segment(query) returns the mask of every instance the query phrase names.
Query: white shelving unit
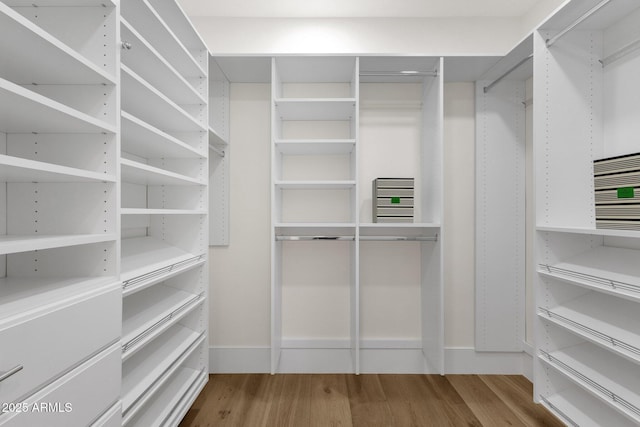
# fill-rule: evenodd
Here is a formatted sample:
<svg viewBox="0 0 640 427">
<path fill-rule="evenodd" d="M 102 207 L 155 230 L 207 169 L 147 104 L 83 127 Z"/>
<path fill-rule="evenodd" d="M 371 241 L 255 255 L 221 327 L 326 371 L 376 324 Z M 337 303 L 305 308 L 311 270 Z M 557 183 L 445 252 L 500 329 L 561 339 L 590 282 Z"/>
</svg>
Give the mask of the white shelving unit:
<svg viewBox="0 0 640 427">
<path fill-rule="evenodd" d="M 230 161 L 230 82 L 214 57 L 210 57 L 209 62 L 209 154 L 209 196 L 210 202 L 209 213 L 210 246 L 224 246 L 229 244 Z"/>
<path fill-rule="evenodd" d="M 143 0 L 123 3 L 120 27 L 123 45 L 121 73 L 122 83 L 122 140 L 120 177 L 122 181 L 121 216 L 121 278 L 123 282 L 122 341 L 122 397 L 123 425 L 177 425 L 208 379 L 208 346 L 207 337 L 208 313 L 207 227 L 208 197 L 207 181 L 208 169 L 208 52 L 183 11 L 173 0 Z M 186 395 L 167 399 L 167 395 L 178 391 L 189 391 Z"/>
<path fill-rule="evenodd" d="M 114 2 L 77 1 L 73 3 L 51 1 L 43 8 L 19 0 L 0 2 L 0 36 L 7 41 L 0 49 L 3 60 L 0 70 L 0 211 L 3 219 L 0 227 L 0 339 L 3 343 L 0 371 L 9 373 L 0 386 L 0 402 L 66 401 L 79 409 L 71 418 L 61 414 L 0 414 L 0 425 L 62 425 L 66 423 L 89 424 L 110 410 L 119 417 L 119 409 L 120 365 L 117 361 L 117 344 L 121 328 L 118 274 L 118 154 L 119 148 L 118 121 L 119 95 L 115 49 L 119 8 Z M 82 387 L 99 382 L 105 386 L 88 400 Z M 47 354 L 47 363 L 42 363 L 42 354 Z M 83 91 L 74 90 L 81 84 Z"/>
<path fill-rule="evenodd" d="M 570 1 L 534 34 L 534 103 L 536 200 L 537 296 L 538 317 L 536 337 L 535 396 L 566 422 L 573 425 L 635 425 L 640 422 L 639 397 L 640 379 L 637 375 L 640 353 L 638 303 L 640 236 L 637 231 L 596 229 L 593 175 L 593 159 L 638 152 L 636 136 L 640 128 L 634 117 L 640 111 L 633 94 L 639 86 L 635 77 L 640 69 L 640 54 L 624 47 L 637 40 L 640 11 L 637 2 L 624 0 L 605 3 L 594 1 Z M 571 120 L 559 119 L 565 111 L 571 111 Z"/>
<path fill-rule="evenodd" d="M 441 257 L 442 161 L 442 82 L 440 58 L 396 58 L 310 57 L 275 57 L 272 67 L 272 372 L 444 372 Z M 409 78 L 420 99 L 409 106 L 417 124 L 412 131 L 416 143 L 409 149 L 395 150 L 393 161 L 372 146 L 364 159 L 360 153 L 361 86 L 360 71 L 364 63 L 374 71 L 396 71 L 396 76 L 368 78 L 369 91 L 377 85 L 387 91 L 404 67 L 422 66 L 428 77 Z M 415 267 L 411 267 L 417 303 L 413 338 L 407 339 L 406 330 L 398 336 L 384 335 L 387 331 L 375 331 L 374 308 L 363 303 L 362 294 L 371 301 L 370 290 L 362 280 L 362 273 L 386 262 L 389 248 L 402 248 L 412 253 Z M 416 222 L 411 224 L 373 224 L 370 215 L 362 212 L 371 204 L 371 179 L 388 174 L 390 169 L 414 160 L 419 165 L 411 170 L 418 182 Z M 397 103 L 386 104 L 377 102 L 376 111 L 387 107 L 399 112 Z M 362 326 L 369 327 L 370 336 L 362 337 Z M 401 259 L 397 268 L 409 268 Z"/>
</svg>

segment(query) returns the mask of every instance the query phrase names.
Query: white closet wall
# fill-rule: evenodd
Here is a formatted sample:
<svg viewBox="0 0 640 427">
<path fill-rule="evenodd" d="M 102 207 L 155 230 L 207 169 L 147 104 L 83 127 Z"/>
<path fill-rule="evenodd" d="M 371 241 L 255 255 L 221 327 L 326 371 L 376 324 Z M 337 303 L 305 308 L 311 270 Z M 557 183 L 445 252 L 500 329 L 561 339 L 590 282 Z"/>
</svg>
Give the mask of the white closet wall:
<svg viewBox="0 0 640 427">
<path fill-rule="evenodd" d="M 0 231 L 0 314 L 0 339 L 3 345 L 0 360 L 0 401 L 11 404 L 0 415 L 0 425 L 19 426 L 113 425 L 119 421 L 120 357 L 119 344 L 121 299 L 117 280 L 119 259 L 118 176 L 118 122 L 119 96 L 115 48 L 119 10 L 117 2 L 79 1 L 70 6 L 65 2 L 49 2 L 43 7 L 17 0 L 0 3 L 0 34 L 2 38 L 0 74 Z M 33 411 L 35 405 L 62 402 L 58 412 Z M 97 383 L 104 385 L 90 393 L 84 391 Z"/>
<path fill-rule="evenodd" d="M 121 212 L 123 301 L 122 320 L 122 395 L 123 425 L 177 425 L 208 379 L 208 285 L 207 252 L 209 239 L 207 214 L 208 208 L 208 52 L 179 6 L 172 0 L 144 0 L 123 3 L 120 27 L 123 45 L 121 73 L 122 85 Z"/>
<path fill-rule="evenodd" d="M 542 26 L 535 36 L 534 112 L 535 138 L 537 281 L 537 362 L 535 366 L 535 396 L 569 424 L 590 425 L 637 425 L 640 421 L 640 378 L 638 371 L 640 356 L 638 293 L 640 286 L 638 263 L 640 252 L 639 233 L 635 231 L 596 229 L 593 178 L 593 159 L 638 152 L 637 136 L 639 131 L 637 97 L 640 56 L 637 50 L 624 48 L 637 45 L 640 14 L 637 2 L 621 0 L 599 7 L 596 1 L 571 2 L 559 13 Z M 571 31 L 561 32 L 592 8 L 599 9 Z"/>
</svg>

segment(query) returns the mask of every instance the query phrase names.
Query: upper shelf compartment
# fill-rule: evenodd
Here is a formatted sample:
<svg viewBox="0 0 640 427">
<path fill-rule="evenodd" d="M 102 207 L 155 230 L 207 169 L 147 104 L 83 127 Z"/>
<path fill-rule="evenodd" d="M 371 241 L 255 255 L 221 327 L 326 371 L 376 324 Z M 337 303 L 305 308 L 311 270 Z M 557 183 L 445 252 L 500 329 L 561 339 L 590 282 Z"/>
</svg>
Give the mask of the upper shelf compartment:
<svg viewBox="0 0 640 427">
<path fill-rule="evenodd" d="M 0 132 L 13 133 L 29 133 L 33 132 L 48 133 L 116 133 L 116 127 L 36 93 L 8 81 L 0 78 Z"/>
<path fill-rule="evenodd" d="M 148 0 L 140 0 L 138 1 L 126 1 L 121 3 L 121 12 L 123 17 L 150 43 L 158 49 L 159 53 L 170 63 L 175 65 L 176 69 L 185 79 L 190 80 L 205 78 L 206 74 L 203 67 L 196 60 L 191 53 L 166 23 Z"/>
<path fill-rule="evenodd" d="M 0 75 L 4 78 L 18 84 L 29 84 L 33 83 L 46 84 L 115 84 L 115 76 L 97 66 L 86 58 L 3 3 L 0 3 L 0 39 L 8 41 L 0 45 L 0 57 L 12 59 L 0 61 Z"/>
<path fill-rule="evenodd" d="M 282 120 L 306 120 L 329 121 L 348 121 L 355 117 L 356 111 L 356 98 L 335 98 L 331 99 L 313 98 L 302 98 L 298 99 L 288 98 L 280 98 L 275 100 L 275 105 L 277 113 Z"/>
<path fill-rule="evenodd" d="M 356 62 L 354 57 L 323 57 L 325 56 L 311 57 L 280 57 L 275 59 L 275 65 L 278 71 L 279 83 L 351 83 L 355 81 L 356 71 Z"/>
</svg>

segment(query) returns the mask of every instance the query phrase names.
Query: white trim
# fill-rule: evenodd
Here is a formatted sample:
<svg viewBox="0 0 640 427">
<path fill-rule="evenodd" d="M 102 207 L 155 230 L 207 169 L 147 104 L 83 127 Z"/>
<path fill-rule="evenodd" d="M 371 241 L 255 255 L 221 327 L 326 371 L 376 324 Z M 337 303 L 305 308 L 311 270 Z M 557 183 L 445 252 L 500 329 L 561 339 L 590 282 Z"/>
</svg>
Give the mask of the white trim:
<svg viewBox="0 0 640 427">
<path fill-rule="evenodd" d="M 465 348 L 445 348 L 445 374 L 496 374 L 509 375 L 514 374 L 519 375 L 523 375 L 523 352 L 477 352 L 473 347 Z"/>
<path fill-rule="evenodd" d="M 523 340 L 522 343 L 522 348 L 523 352 L 530 356 L 533 356 L 535 351 L 533 345 Z"/>
<path fill-rule="evenodd" d="M 290 338 L 282 337 L 282 348 L 295 349 L 341 349 L 350 348 L 350 339 L 306 339 Z M 360 341 L 360 349 L 421 349 L 421 339 L 364 339 Z"/>
<path fill-rule="evenodd" d="M 526 377 L 529 381 L 533 383 L 534 379 L 533 366 L 533 356 L 525 352 L 522 356 L 522 375 Z"/>
</svg>

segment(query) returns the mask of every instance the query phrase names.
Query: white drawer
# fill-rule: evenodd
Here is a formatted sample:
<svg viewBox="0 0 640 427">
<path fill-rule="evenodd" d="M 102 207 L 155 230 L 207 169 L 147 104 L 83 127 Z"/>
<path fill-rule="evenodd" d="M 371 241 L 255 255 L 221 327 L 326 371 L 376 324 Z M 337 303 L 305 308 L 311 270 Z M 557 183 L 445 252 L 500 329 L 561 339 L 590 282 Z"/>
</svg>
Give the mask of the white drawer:
<svg viewBox="0 0 640 427">
<path fill-rule="evenodd" d="M 119 338 L 121 330 L 121 307 L 122 301 L 120 287 L 116 285 L 102 293 L 36 317 L 25 317 L 25 321 L 4 330 L 0 324 L 0 341 L 2 348 L 0 355 L 0 372 L 10 371 L 14 368 L 23 367 L 19 371 L 0 382 L 0 402 L 15 402 L 24 398 L 100 351 Z"/>
<path fill-rule="evenodd" d="M 26 400 L 9 408 L 12 412 L 0 415 L 0 427 L 34 427 L 38 426 L 57 427 L 85 427 L 92 423 L 119 398 L 121 369 L 121 348 L 119 344 L 115 344 L 106 350 L 32 396 Z M 103 424 L 111 426 L 119 424 Z"/>
</svg>

